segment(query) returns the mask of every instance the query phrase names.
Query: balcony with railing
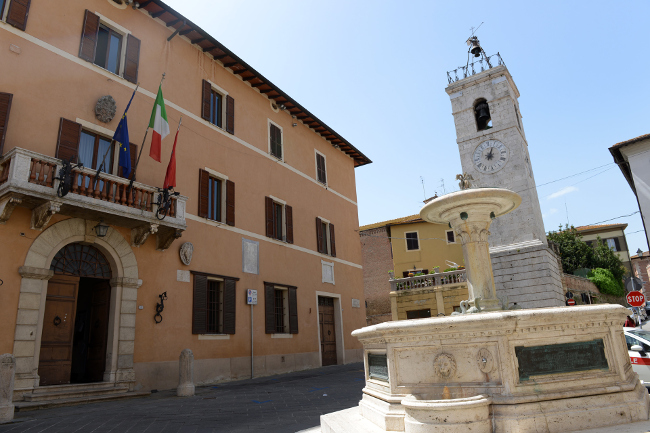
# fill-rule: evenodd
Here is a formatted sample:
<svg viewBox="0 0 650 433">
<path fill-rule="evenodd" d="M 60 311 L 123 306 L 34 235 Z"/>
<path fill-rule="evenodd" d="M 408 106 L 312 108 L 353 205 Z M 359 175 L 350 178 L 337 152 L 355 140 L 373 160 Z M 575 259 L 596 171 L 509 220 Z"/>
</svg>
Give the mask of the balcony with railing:
<svg viewBox="0 0 650 433">
<path fill-rule="evenodd" d="M 396 292 L 403 291 L 426 288 L 440 288 L 451 285 L 466 284 L 466 269 L 454 271 L 430 274 L 397 279 L 391 279 L 389 280 L 392 292 Z"/>
<path fill-rule="evenodd" d="M 187 226 L 185 218 L 185 210 L 187 198 L 181 195 L 172 197 L 172 206 L 162 221 L 156 217 L 159 190 L 155 187 L 136 182 L 130 185 L 130 180 L 102 172 L 98 180 L 95 179 L 96 171 L 88 168 L 72 168 L 71 173 L 72 184 L 69 193 L 61 197 L 57 193 L 59 186 L 58 173 L 63 164 L 61 160 L 20 148 L 14 148 L 0 159 L 0 224 L 8 221 L 15 207 L 22 206 L 32 210 L 31 229 L 42 230 L 55 213 L 92 220 L 103 220 L 105 223 L 132 229 L 132 245 L 137 246 L 144 244 L 150 234 L 156 234 L 156 247 L 160 250 L 167 249 L 175 239 L 179 238 Z"/>
<path fill-rule="evenodd" d="M 506 66 L 499 53 L 487 57 L 483 56 L 474 62 L 468 64 L 447 72 L 448 83 L 451 84 L 455 82 L 493 68 L 499 66 Z"/>
</svg>

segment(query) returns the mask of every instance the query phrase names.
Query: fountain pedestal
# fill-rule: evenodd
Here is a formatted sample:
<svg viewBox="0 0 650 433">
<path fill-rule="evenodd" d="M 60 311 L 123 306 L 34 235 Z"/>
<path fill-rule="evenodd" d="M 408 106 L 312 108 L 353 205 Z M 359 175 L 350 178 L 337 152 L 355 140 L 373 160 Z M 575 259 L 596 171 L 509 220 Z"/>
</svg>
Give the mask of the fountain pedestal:
<svg viewBox="0 0 650 433">
<path fill-rule="evenodd" d="M 470 431 L 477 433 L 561 433 L 591 428 L 624 424 L 648 419 L 650 403 L 647 391 L 631 367 L 622 327 L 629 310 L 619 305 L 604 305 L 504 311 L 496 296 L 487 239 L 491 220 L 516 208 L 520 202 L 518 194 L 502 189 L 486 188 L 456 192 L 429 202 L 421 211 L 421 217 L 428 221 L 449 223 L 461 239 L 468 278 L 470 312 L 481 312 L 444 317 L 387 322 L 353 331 L 364 347 L 366 383 L 359 407 L 322 416 L 321 423 L 323 433 L 401 431 L 417 433 L 431 432 Z"/>
</svg>

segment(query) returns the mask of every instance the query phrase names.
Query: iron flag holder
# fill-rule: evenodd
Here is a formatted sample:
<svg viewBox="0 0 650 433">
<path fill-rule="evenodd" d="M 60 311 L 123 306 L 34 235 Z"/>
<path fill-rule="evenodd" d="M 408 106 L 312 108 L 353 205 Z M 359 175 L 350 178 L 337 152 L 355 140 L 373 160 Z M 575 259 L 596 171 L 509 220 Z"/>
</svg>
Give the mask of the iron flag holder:
<svg viewBox="0 0 650 433">
<path fill-rule="evenodd" d="M 167 300 L 167 296 L 166 292 L 163 292 L 163 293 L 159 295 L 160 301 L 156 306 L 156 313 L 154 317 L 154 322 L 155 320 L 156 324 L 161 323 L 163 319 L 161 313 L 163 312 L 164 308 L 164 300 Z"/>
<path fill-rule="evenodd" d="M 57 190 L 57 196 L 61 198 L 65 197 L 70 191 L 72 187 L 73 178 L 72 175 L 72 169 L 76 168 L 83 169 L 83 163 L 78 163 L 73 165 L 73 159 L 76 155 L 71 157 L 68 161 L 63 160 L 61 168 L 60 168 L 58 177 L 53 178 L 60 181 Z"/>
</svg>

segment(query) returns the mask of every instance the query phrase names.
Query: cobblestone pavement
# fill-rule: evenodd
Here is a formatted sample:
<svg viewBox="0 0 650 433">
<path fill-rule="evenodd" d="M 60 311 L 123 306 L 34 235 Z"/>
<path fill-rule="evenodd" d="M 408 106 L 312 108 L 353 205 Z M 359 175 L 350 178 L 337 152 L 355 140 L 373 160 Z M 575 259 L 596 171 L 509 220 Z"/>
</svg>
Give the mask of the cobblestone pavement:
<svg viewBox="0 0 650 433">
<path fill-rule="evenodd" d="M 320 415 L 355 406 L 361 398 L 364 382 L 363 363 L 357 363 L 341 366 L 334 366 L 249 380 L 244 380 L 197 388 L 195 396 L 186 398 L 175 397 L 175 390 L 158 392 L 144 398 L 16 413 L 14 423 L 0 425 L 0 432 L 52 433 L 56 432 L 135 433 L 252 432 L 294 432 L 318 426 Z"/>
</svg>

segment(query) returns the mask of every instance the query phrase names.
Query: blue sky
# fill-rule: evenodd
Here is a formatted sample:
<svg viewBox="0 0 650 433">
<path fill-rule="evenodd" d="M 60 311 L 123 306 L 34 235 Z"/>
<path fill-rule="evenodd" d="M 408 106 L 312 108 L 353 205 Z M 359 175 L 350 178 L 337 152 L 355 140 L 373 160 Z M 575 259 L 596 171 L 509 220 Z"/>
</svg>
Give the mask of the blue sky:
<svg viewBox="0 0 650 433">
<path fill-rule="evenodd" d="M 647 18 L 650 14 L 650 1 L 607 2 L 603 1 L 488 2 L 482 1 L 375 1 L 251 0 L 167 0 L 168 4 L 192 20 L 285 91 L 367 155 L 374 163 L 356 170 L 360 225 L 418 213 L 424 197 L 420 176 L 424 179 L 427 196 L 443 193 L 442 178 L 446 193 L 459 188 L 454 176 L 461 171 L 450 102 L 445 92 L 447 71 L 465 64 L 470 27 L 484 23 L 476 33 L 488 55 L 500 52 L 521 93 L 519 101 L 537 185 L 608 164 L 600 169 L 537 188 L 547 232 L 568 221 L 576 226 L 592 224 L 638 211 L 637 201 L 607 149 L 615 143 L 649 133 L 650 102 L 647 80 L 650 70 L 647 35 Z M 630 252 L 648 250 L 639 213 L 607 223 L 625 223 Z"/>
</svg>

